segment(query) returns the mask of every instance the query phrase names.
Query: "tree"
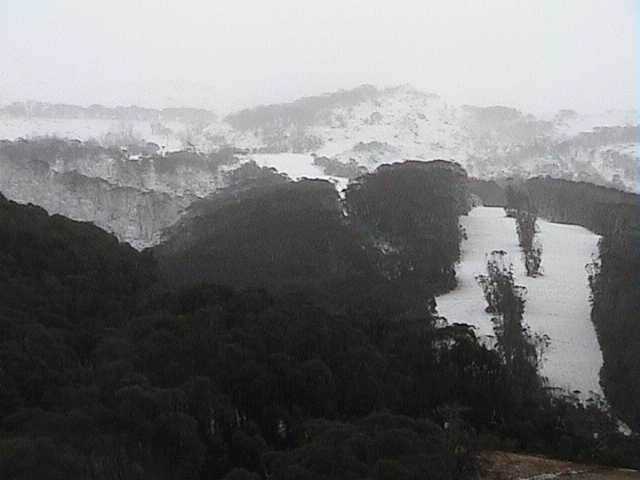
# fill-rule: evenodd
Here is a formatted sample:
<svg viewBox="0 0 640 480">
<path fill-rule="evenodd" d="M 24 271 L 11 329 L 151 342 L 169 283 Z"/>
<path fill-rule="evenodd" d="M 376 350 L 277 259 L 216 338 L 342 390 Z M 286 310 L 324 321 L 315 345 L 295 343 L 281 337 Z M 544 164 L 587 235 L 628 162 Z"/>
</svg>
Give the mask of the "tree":
<svg viewBox="0 0 640 480">
<path fill-rule="evenodd" d="M 510 386 L 521 389 L 520 395 L 523 399 L 531 390 L 540 386 L 538 374 L 538 369 L 543 347 L 546 341 L 544 337 L 533 335 L 523 323 L 526 289 L 514 283 L 513 266 L 505 264 L 506 252 L 502 251 L 493 251 L 490 256 L 487 263 L 487 275 L 478 275 L 477 279 L 483 290 L 488 304 L 487 311 L 493 314 L 492 319 L 496 336 L 498 349 L 504 360 L 510 380 Z"/>
</svg>

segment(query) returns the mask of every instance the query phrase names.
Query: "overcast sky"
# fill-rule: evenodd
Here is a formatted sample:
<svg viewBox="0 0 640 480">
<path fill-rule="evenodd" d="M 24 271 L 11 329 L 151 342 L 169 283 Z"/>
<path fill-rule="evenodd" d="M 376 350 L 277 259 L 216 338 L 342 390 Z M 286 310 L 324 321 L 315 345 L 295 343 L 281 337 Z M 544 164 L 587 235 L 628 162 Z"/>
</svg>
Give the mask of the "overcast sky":
<svg viewBox="0 0 640 480">
<path fill-rule="evenodd" d="M 0 103 L 25 99 L 78 103 L 204 106 L 223 112 L 260 103 L 276 102 L 368 83 L 383 86 L 409 83 L 420 89 L 439 94 L 452 103 L 513 105 L 532 112 L 571 108 L 586 112 L 614 108 L 634 108 L 638 105 L 640 0 L 360 0 L 0 0 Z"/>
</svg>

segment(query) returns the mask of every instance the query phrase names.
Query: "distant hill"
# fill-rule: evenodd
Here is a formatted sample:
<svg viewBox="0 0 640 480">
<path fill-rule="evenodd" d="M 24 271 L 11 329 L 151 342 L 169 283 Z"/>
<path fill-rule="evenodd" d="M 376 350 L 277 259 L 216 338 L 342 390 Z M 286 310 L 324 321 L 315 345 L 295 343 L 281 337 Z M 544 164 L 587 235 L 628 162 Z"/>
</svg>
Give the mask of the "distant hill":
<svg viewBox="0 0 640 480">
<path fill-rule="evenodd" d="M 138 107 L 81 106 L 35 102 L 14 103 L 0 108 L 0 140 L 52 144 L 38 137 L 59 136 L 73 146 L 48 152 L 39 149 L 38 159 L 48 164 L 52 174 L 28 186 L 16 186 L 22 176 L 0 171 L 0 190 L 10 198 L 42 204 L 52 211 L 95 222 L 140 247 L 157 243 L 161 229 L 174 223 L 185 207 L 198 198 L 204 198 L 224 185 L 227 172 L 253 160 L 261 166 L 272 166 L 298 180 L 305 177 L 329 179 L 341 189 L 357 176 L 373 171 L 380 165 L 409 159 L 427 161 L 438 158 L 456 161 L 473 177 L 485 180 L 542 176 L 593 183 L 636 192 L 640 186 L 637 173 L 640 162 L 640 129 L 635 111 L 611 111 L 592 116 L 565 109 L 541 118 L 508 106 L 487 106 L 453 105 L 438 95 L 423 92 L 406 85 L 381 89 L 369 84 L 354 88 L 298 99 L 291 102 L 259 106 L 219 117 L 209 110 L 186 108 L 151 109 Z M 72 170 L 87 178 L 82 181 L 97 185 L 110 196 L 116 187 L 140 189 L 146 198 L 166 198 L 171 213 L 161 221 L 151 221 L 152 215 L 124 214 L 102 218 L 90 208 L 97 201 L 83 189 L 76 189 L 56 202 L 45 201 L 57 187 L 60 173 L 67 175 Z M 131 192 L 127 205 L 139 203 L 140 192 Z M 0 164 L 6 162 L 0 151 Z"/>
<path fill-rule="evenodd" d="M 287 103 L 261 106 L 229 115 L 222 122 L 208 127 L 209 134 L 222 136 L 230 143 L 256 151 L 272 153 L 279 152 L 313 153 L 346 162 L 353 160 L 370 169 L 382 163 L 402 159 L 423 159 L 442 158 L 458 160 L 473 176 L 488 179 L 503 176 L 521 176 L 550 175 L 571 180 L 584 180 L 633 190 L 638 188 L 636 175 L 639 153 L 640 132 L 636 113 L 632 111 L 612 111 L 597 115 L 583 115 L 567 109 L 545 117 L 537 117 L 507 106 L 493 106 L 483 107 L 451 104 L 437 95 L 421 92 L 409 86 L 380 89 L 366 84 L 354 89 L 303 98 Z"/>
</svg>

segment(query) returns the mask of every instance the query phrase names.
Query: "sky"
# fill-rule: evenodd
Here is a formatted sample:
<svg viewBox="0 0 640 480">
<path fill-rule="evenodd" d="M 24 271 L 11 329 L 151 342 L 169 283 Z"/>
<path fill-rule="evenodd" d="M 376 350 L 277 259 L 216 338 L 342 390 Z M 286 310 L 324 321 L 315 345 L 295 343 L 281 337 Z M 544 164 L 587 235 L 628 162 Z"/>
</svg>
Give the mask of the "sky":
<svg viewBox="0 0 640 480">
<path fill-rule="evenodd" d="M 638 108 L 640 85 L 640 0 L 153 0 L 0 0 L 0 104 L 25 99 L 82 104 L 135 104 L 152 107 L 187 106 L 210 108 L 222 113 L 259 104 L 280 102 L 369 83 L 380 87 L 406 84 L 439 95 L 452 104 L 507 105 L 536 113 L 570 108 L 583 112 Z"/>
</svg>

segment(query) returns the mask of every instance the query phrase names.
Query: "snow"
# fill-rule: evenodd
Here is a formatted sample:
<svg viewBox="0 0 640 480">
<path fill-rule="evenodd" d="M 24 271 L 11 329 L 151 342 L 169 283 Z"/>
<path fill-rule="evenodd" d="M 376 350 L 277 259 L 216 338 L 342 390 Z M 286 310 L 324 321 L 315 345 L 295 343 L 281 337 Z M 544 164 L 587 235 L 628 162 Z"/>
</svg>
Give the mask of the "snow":
<svg viewBox="0 0 640 480">
<path fill-rule="evenodd" d="M 281 173 L 286 173 L 292 180 L 298 180 L 303 178 L 328 180 L 335 185 L 340 193 L 347 187 L 348 179 L 341 177 L 326 175 L 323 169 L 313 163 L 314 159 L 310 154 L 281 153 L 277 154 L 253 154 L 248 158 L 254 161 L 261 167 L 272 167 Z"/>
<path fill-rule="evenodd" d="M 576 113 L 563 116 L 551 115 L 539 118 L 525 114 L 515 119 L 484 121 L 465 106 L 451 104 L 436 95 L 428 94 L 406 87 L 379 90 L 377 94 L 356 104 L 334 105 L 320 112 L 312 123 L 303 125 L 283 124 L 263 132 L 258 128 L 247 131 L 235 131 L 221 121 L 207 131 L 213 137 L 223 135 L 229 143 L 249 149 L 258 149 L 272 146 L 274 131 L 276 132 L 277 148 L 282 148 L 281 142 L 286 142 L 287 134 L 300 135 L 300 128 L 310 137 L 320 141 L 314 153 L 346 162 L 352 159 L 371 171 L 380 165 L 410 158 L 423 160 L 442 159 L 454 160 L 462 165 L 470 175 L 488 179 L 497 177 L 550 175 L 554 177 L 614 185 L 631 190 L 640 188 L 637 180 L 638 142 L 625 146 L 605 143 L 596 149 L 572 145 L 569 151 L 561 144 L 582 132 L 587 132 L 598 126 L 637 125 L 638 117 L 636 111 L 613 111 L 585 115 Z"/>
<path fill-rule="evenodd" d="M 167 135 L 153 134 L 150 122 L 142 121 L 120 121 L 104 119 L 82 118 L 52 118 L 30 117 L 12 117 L 0 114 L 0 139 L 14 140 L 21 137 L 30 138 L 45 136 L 54 136 L 63 138 L 76 139 L 83 141 L 92 140 L 103 142 L 108 135 L 118 136 L 131 134 L 138 138 L 165 146 L 168 151 L 180 150 L 184 148 L 184 137 L 186 137 L 187 125 L 177 122 L 163 122 L 163 125 L 171 129 L 171 134 Z"/>
<path fill-rule="evenodd" d="M 449 105 L 437 96 L 422 93 L 409 88 L 400 88 L 354 106 L 333 108 L 328 124 L 315 126 L 309 130 L 311 134 L 327 140 L 324 146 L 317 151 L 319 155 L 334 156 L 342 160 L 360 157 L 352 149 L 357 143 L 379 142 L 397 150 L 395 154 L 384 155 L 377 164 L 400 160 L 407 157 L 416 157 L 424 159 L 441 158 L 457 158 L 464 159 L 468 156 L 464 150 L 464 146 L 458 130 L 459 111 Z M 374 115 L 380 115 L 377 120 L 371 121 Z"/>
<path fill-rule="evenodd" d="M 584 399 L 594 394 L 604 399 L 599 382 L 599 374 L 603 361 L 595 330 L 590 318 L 590 292 L 586 268 L 597 253 L 598 236 L 579 226 L 559 224 L 538 220 L 540 231 L 538 235 L 543 247 L 542 262 L 543 276 L 535 278 L 527 277 L 518 242 L 514 219 L 507 218 L 502 208 L 477 207 L 460 220 L 469 238 L 462 243 L 462 258 L 457 270 L 458 288 L 437 298 L 438 312 L 450 321 L 475 325 L 478 336 L 493 338 L 493 328 L 490 315 L 483 311 L 486 305 L 481 289 L 474 276 L 486 272 L 487 255 L 494 250 L 503 250 L 509 253 L 509 261 L 513 263 L 516 283 L 527 288 L 524 320 L 533 333 L 546 334 L 550 339 L 550 344 L 544 355 L 541 374 L 547 378 L 550 386 L 566 390 L 581 392 L 579 396 Z"/>
<path fill-rule="evenodd" d="M 636 125 L 639 119 L 637 111 L 610 111 L 593 114 L 568 113 L 559 116 L 554 113 L 537 119 L 549 121 L 549 130 L 544 130 L 533 116 L 524 116 L 514 121 L 513 128 L 508 128 L 510 120 L 485 122 L 477 118 L 468 107 L 449 103 L 436 95 L 421 92 L 408 86 L 384 89 L 356 104 L 347 103 L 333 105 L 318 113 L 311 124 L 297 124 L 284 119 L 281 124 L 247 130 L 236 130 L 224 120 L 217 120 L 205 126 L 178 122 L 161 122 L 168 131 L 163 135 L 147 121 L 121 121 L 86 118 L 52 118 L 0 116 L 0 139 L 52 135 L 86 140 L 92 138 L 105 141 L 109 133 L 109 144 L 117 143 L 120 135 L 128 133 L 166 147 L 166 151 L 180 150 L 192 143 L 199 151 L 208 152 L 227 144 L 252 151 L 274 151 L 274 144 L 279 151 L 292 135 L 296 139 L 300 133 L 319 141 L 309 143 L 309 149 L 316 148 L 315 153 L 345 162 L 353 159 L 371 171 L 380 165 L 410 158 L 423 160 L 442 159 L 454 160 L 462 165 L 470 175 L 482 178 L 549 175 L 556 177 L 616 185 L 620 188 L 639 191 L 638 173 L 638 141 L 628 145 L 604 144 L 595 148 L 573 146 L 566 152 L 558 143 L 599 126 Z M 324 178 L 316 172 L 303 175 L 312 178 Z M 269 158 L 274 163 L 285 162 L 292 157 L 280 159 Z M 287 164 L 281 171 L 298 166 Z"/>
</svg>

